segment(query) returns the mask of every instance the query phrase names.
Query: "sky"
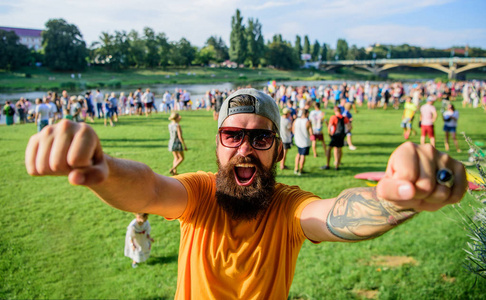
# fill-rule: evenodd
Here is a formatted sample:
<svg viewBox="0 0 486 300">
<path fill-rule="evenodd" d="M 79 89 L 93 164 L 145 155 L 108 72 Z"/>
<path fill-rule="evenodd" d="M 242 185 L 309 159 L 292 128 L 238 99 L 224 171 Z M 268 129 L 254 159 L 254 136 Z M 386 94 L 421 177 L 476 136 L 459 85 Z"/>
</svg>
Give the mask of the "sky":
<svg viewBox="0 0 486 300">
<path fill-rule="evenodd" d="M 321 44 L 326 43 L 335 49 L 338 38 L 345 39 L 350 46 L 367 47 L 375 43 L 396 45 L 407 44 L 421 47 L 442 49 L 458 46 L 480 47 L 486 50 L 486 0 L 480 0 L 287 0 L 158 0 L 41 0 L 0 0 L 0 26 L 39 29 L 44 29 L 47 20 L 61 18 L 77 26 L 88 46 L 93 42 L 98 41 L 102 32 L 113 34 L 117 31 L 128 31 L 135 30 L 142 34 L 144 27 L 150 27 L 157 33 L 165 33 L 170 41 L 177 41 L 184 37 L 194 46 L 202 47 L 210 36 L 222 37 L 228 47 L 231 28 L 231 20 L 238 8 L 243 18 L 243 23 L 247 24 L 249 18 L 257 19 L 262 26 L 262 31 L 265 41 L 271 40 L 275 34 L 281 34 L 283 38 L 293 44 L 297 34 L 303 38 L 307 35 L 312 45 L 316 40 Z"/>
</svg>

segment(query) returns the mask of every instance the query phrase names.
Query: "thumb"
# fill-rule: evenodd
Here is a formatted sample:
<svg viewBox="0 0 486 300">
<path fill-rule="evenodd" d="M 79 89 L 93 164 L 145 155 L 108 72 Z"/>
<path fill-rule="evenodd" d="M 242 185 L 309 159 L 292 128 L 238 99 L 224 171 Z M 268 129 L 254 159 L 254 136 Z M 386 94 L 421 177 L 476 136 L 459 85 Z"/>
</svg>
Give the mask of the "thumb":
<svg viewBox="0 0 486 300">
<path fill-rule="evenodd" d="M 68 178 L 69 182 L 74 185 L 80 185 L 89 186 L 96 185 L 101 183 L 107 179 L 108 175 L 108 168 L 105 162 L 91 166 L 82 168 L 78 168 L 74 169 L 69 173 Z"/>
<path fill-rule="evenodd" d="M 414 185 L 410 182 L 406 180 L 396 179 L 389 177 L 385 177 L 379 181 L 376 188 L 377 194 L 378 197 L 384 199 L 392 201 L 397 201 L 412 200 L 415 195 L 415 189 Z"/>
</svg>

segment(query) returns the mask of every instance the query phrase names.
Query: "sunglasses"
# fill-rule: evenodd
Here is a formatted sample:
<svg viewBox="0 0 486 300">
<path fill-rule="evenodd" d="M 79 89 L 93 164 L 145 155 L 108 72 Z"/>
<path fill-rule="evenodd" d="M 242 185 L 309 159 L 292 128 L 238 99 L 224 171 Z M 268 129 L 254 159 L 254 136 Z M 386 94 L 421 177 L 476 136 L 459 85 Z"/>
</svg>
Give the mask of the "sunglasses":
<svg viewBox="0 0 486 300">
<path fill-rule="evenodd" d="M 267 150 L 271 148 L 274 142 L 276 136 L 275 132 L 271 130 L 261 129 L 246 129 L 235 127 L 221 127 L 218 131 L 220 137 L 220 141 L 223 146 L 230 148 L 236 148 L 240 146 L 243 142 L 245 138 L 245 135 L 248 135 L 250 144 L 254 149 L 259 150 Z"/>
</svg>

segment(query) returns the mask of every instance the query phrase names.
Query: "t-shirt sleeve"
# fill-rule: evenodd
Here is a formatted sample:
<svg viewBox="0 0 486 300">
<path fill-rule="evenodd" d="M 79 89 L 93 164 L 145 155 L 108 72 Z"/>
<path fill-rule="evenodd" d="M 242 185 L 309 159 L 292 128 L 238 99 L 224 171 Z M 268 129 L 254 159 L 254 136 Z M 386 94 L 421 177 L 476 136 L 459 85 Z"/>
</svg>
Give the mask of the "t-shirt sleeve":
<svg viewBox="0 0 486 300">
<path fill-rule="evenodd" d="M 175 178 L 181 182 L 187 191 L 188 199 L 187 205 L 185 210 L 181 216 L 178 219 L 182 221 L 186 221 L 190 220 L 195 216 L 196 210 L 204 209 L 204 207 L 208 207 L 209 205 L 208 201 L 215 198 L 215 174 L 200 171 L 196 173 L 188 173 L 179 175 Z"/>
<path fill-rule="evenodd" d="M 298 186 L 287 186 L 282 184 L 278 184 L 276 190 L 279 194 L 277 196 L 283 199 L 276 199 L 281 203 L 285 203 L 285 212 L 287 216 L 293 237 L 292 236 L 293 240 L 300 241 L 307 239 L 302 228 L 300 220 L 303 209 L 309 204 L 314 201 L 320 200 L 322 198 L 310 192 L 301 190 Z"/>
</svg>

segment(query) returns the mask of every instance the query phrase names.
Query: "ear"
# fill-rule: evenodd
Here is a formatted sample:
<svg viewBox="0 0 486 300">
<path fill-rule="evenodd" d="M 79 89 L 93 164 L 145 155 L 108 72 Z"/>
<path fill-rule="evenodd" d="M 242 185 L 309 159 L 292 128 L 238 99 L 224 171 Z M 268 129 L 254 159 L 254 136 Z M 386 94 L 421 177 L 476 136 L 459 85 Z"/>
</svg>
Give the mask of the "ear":
<svg viewBox="0 0 486 300">
<path fill-rule="evenodd" d="M 278 153 L 277 157 L 276 162 L 278 162 L 283 159 L 283 144 L 281 140 L 279 138 L 278 143 Z"/>
</svg>

